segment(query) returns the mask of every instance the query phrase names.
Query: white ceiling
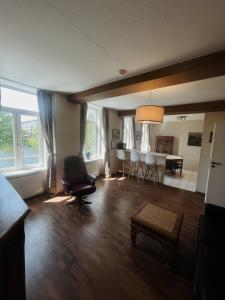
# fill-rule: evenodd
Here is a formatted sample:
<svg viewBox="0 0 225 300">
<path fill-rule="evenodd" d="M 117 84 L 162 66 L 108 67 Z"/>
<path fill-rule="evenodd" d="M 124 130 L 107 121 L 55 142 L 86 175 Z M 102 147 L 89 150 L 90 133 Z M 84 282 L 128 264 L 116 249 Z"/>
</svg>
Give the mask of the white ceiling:
<svg viewBox="0 0 225 300">
<path fill-rule="evenodd" d="M 0 34 L 1 38 L 0 53 L 0 76 L 31 85 L 35 87 L 64 92 L 77 92 L 97 85 L 115 80 L 119 78 L 117 71 L 122 68 L 128 70 L 127 76 L 167 65 L 220 50 L 225 49 L 225 1 L 219 0 L 195 0 L 190 1 L 182 0 L 107 0 L 24 0 L 10 1 L 0 0 Z"/>
<path fill-rule="evenodd" d="M 100 100 L 92 102 L 100 106 L 111 108 L 117 110 L 125 110 L 134 109 L 141 105 L 152 104 L 166 106 L 172 105 L 193 103 L 213 101 L 220 100 L 225 100 L 225 76 L 222 76 L 209 79 L 202 80 L 168 87 L 152 90 L 150 96 L 150 92 L 144 92 L 123 96 Z"/>
</svg>

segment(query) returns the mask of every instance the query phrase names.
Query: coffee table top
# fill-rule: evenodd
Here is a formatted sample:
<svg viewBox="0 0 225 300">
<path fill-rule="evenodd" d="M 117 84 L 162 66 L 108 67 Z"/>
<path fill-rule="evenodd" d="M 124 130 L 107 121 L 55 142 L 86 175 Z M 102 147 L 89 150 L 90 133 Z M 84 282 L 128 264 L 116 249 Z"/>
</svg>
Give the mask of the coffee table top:
<svg viewBox="0 0 225 300">
<path fill-rule="evenodd" d="M 152 231 L 168 239 L 173 241 L 179 239 L 179 234 L 183 219 L 183 215 L 161 207 L 148 203 L 147 203 L 136 211 L 131 218 L 132 222 L 143 227 L 147 230 Z"/>
</svg>

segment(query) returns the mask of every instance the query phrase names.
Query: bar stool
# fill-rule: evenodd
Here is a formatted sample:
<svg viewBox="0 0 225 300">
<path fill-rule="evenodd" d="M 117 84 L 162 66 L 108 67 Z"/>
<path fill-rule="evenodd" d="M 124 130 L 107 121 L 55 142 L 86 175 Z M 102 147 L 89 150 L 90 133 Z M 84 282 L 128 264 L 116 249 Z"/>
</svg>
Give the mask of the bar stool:
<svg viewBox="0 0 225 300">
<path fill-rule="evenodd" d="M 157 159 L 155 155 L 150 152 L 147 152 L 145 156 L 145 162 L 146 168 L 143 182 L 146 178 L 147 178 L 151 179 L 152 175 L 154 178 L 154 183 L 156 187 L 156 179 L 159 183 L 159 178 L 157 164 Z"/>
<path fill-rule="evenodd" d="M 121 150 L 123 149 L 118 149 L 117 152 L 117 159 L 121 161 L 122 161 L 122 168 L 123 178 L 124 176 L 124 165 L 126 160 L 128 160 L 127 151 Z"/>
<path fill-rule="evenodd" d="M 138 153 L 136 149 L 132 149 L 131 151 L 130 158 L 130 168 L 128 176 L 128 180 L 130 176 L 130 175 L 134 174 L 133 175 L 138 177 L 138 183 L 139 181 L 139 171 L 141 168 L 142 174 L 143 179 L 144 177 L 144 173 L 142 164 L 139 153 Z"/>
</svg>

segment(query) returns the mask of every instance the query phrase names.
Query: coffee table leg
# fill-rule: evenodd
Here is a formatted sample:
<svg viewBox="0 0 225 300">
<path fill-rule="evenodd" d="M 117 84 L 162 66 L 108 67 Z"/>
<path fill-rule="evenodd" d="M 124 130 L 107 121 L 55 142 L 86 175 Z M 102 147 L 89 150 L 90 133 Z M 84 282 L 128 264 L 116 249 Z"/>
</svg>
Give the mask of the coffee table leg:
<svg viewBox="0 0 225 300">
<path fill-rule="evenodd" d="M 131 222 L 131 230 L 130 234 L 131 238 L 131 246 L 135 247 L 136 246 L 136 242 L 137 230 L 136 226 L 134 226 Z"/>
</svg>

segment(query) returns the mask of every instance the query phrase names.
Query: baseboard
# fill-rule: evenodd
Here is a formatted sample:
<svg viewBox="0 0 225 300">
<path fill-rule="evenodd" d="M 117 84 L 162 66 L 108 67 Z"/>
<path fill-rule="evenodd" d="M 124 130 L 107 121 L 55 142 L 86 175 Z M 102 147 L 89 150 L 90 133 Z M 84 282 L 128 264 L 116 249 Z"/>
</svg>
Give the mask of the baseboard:
<svg viewBox="0 0 225 300">
<path fill-rule="evenodd" d="M 200 192 L 196 191 L 194 192 L 197 194 L 203 196 L 205 196 L 205 193 Z"/>
</svg>

